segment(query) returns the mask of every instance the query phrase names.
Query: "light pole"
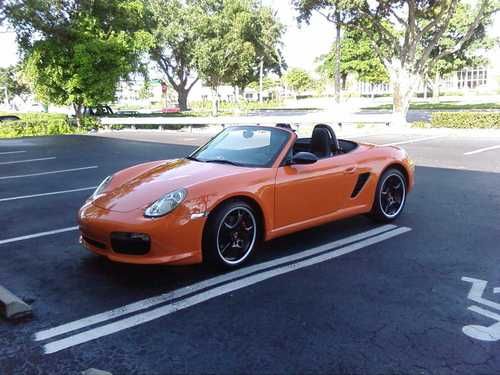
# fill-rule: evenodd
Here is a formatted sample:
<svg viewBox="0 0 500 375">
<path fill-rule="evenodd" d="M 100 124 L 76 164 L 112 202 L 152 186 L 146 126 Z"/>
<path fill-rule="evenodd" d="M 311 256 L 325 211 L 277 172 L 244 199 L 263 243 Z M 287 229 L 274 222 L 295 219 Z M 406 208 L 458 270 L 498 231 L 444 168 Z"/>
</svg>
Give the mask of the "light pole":
<svg viewBox="0 0 500 375">
<path fill-rule="evenodd" d="M 259 96 L 259 101 L 262 105 L 263 101 L 263 58 L 261 58 L 260 65 L 260 74 L 259 91 L 260 91 Z"/>
</svg>

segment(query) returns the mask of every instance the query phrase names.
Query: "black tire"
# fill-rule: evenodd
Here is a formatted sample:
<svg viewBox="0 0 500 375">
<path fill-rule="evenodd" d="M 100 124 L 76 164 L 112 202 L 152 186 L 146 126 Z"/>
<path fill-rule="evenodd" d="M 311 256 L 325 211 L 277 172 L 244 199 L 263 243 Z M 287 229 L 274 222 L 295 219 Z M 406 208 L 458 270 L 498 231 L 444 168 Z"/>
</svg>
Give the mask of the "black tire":
<svg viewBox="0 0 500 375">
<path fill-rule="evenodd" d="M 394 168 L 390 168 L 382 174 L 377 185 L 372 210 L 370 214 L 373 219 L 382 222 L 390 222 L 396 219 L 402 212 L 406 202 L 407 192 L 407 184 L 405 176 L 398 170 Z"/>
<path fill-rule="evenodd" d="M 256 213 L 253 207 L 243 201 L 237 200 L 232 200 L 224 203 L 215 210 L 209 218 L 204 232 L 203 245 L 203 256 L 205 261 L 210 265 L 220 268 L 236 268 L 242 265 L 252 254 L 257 244 L 260 237 L 260 224 Z"/>
</svg>

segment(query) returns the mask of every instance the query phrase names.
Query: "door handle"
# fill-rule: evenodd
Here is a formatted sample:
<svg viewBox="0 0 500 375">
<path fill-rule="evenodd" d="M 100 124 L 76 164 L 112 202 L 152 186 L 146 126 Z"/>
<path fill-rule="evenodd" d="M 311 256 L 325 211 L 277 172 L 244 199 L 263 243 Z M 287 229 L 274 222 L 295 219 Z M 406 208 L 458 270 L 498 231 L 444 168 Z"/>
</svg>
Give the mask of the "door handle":
<svg viewBox="0 0 500 375">
<path fill-rule="evenodd" d="M 344 173 L 347 174 L 351 174 L 355 173 L 355 172 L 357 168 L 354 166 L 355 167 L 350 167 L 344 170 Z"/>
</svg>

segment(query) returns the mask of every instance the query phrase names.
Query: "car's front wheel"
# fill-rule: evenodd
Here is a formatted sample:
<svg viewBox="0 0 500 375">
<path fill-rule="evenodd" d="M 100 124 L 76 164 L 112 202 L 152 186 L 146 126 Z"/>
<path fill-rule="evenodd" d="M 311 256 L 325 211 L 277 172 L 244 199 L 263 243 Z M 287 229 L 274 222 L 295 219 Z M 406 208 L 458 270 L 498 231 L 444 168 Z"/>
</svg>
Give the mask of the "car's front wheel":
<svg viewBox="0 0 500 375">
<path fill-rule="evenodd" d="M 227 268 L 234 268 L 240 266 L 252 253 L 259 237 L 259 223 L 254 209 L 244 201 L 228 201 L 221 206 L 210 216 L 204 236 L 203 253 L 204 257 L 210 264 Z"/>
<path fill-rule="evenodd" d="M 395 220 L 401 213 L 404 207 L 406 200 L 407 188 L 405 176 L 398 169 L 391 168 L 384 172 L 378 183 L 371 214 L 373 218 L 379 221 L 388 222 Z"/>
</svg>

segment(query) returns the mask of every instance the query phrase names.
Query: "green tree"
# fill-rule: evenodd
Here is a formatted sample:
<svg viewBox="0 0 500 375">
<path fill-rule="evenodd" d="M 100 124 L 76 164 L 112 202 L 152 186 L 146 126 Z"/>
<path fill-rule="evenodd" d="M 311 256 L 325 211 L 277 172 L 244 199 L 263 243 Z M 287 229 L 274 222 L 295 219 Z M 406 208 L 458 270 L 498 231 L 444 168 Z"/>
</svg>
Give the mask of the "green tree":
<svg viewBox="0 0 500 375">
<path fill-rule="evenodd" d="M 258 4 L 256 0 L 213 0 L 207 12 L 211 17 L 206 18 L 201 27 L 207 34 L 206 38 L 196 51 L 195 55 L 197 70 L 200 76 L 204 81 L 214 92 L 214 113 L 217 113 L 217 91 L 218 87 L 225 84 L 243 89 L 258 77 L 259 66 L 262 62 L 263 73 L 273 70 L 278 72 L 284 64 L 279 50 L 281 36 L 283 29 L 282 25 L 278 23 L 269 9 Z"/>
<path fill-rule="evenodd" d="M 330 22 L 334 23 L 335 27 L 335 39 L 331 64 L 333 74 L 335 93 L 335 99 L 336 103 L 340 103 L 341 84 L 342 79 L 341 56 L 341 45 L 342 27 L 351 17 L 351 13 L 356 1 L 360 0 L 292 0 L 292 3 L 300 13 L 298 18 L 299 22 L 304 21 L 308 23 L 313 12 L 316 11 L 323 16 Z M 321 7 L 328 7 L 328 12 L 321 11 Z"/>
<path fill-rule="evenodd" d="M 264 72 L 272 71 L 280 72 L 283 60 L 279 48 L 283 27 L 277 20 L 270 8 L 260 6 L 256 0 L 148 0 L 150 12 L 149 27 L 155 38 L 155 46 L 151 51 L 151 55 L 177 93 L 180 110 L 187 110 L 187 98 L 194 84 L 201 78 L 216 92 L 219 85 L 228 84 L 242 89 L 258 77 L 259 62 L 262 61 Z"/>
<path fill-rule="evenodd" d="M 129 73 L 139 70 L 142 52 L 151 45 L 151 35 L 141 29 L 144 15 L 144 4 L 139 0 L 124 1 L 84 0 L 72 2 L 35 1 L 24 0 L 7 2 L 4 12 L 7 18 L 16 31 L 19 44 L 24 57 L 27 75 L 33 84 L 35 93 L 41 100 L 60 105 L 73 105 L 77 119 L 80 125 L 83 106 L 93 106 L 114 100 L 114 96 L 120 79 L 125 78 Z"/>
<path fill-rule="evenodd" d="M 393 91 L 393 124 L 406 124 L 406 117 L 409 106 L 409 102 L 420 79 L 435 62 L 449 55 L 461 51 L 467 44 L 478 30 L 490 21 L 492 14 L 499 10 L 498 0 L 479 0 L 476 5 L 467 16 L 467 27 L 460 33 L 455 36 L 455 42 L 452 46 L 434 54 L 433 53 L 445 34 L 449 30 L 451 20 L 456 13 L 458 4 L 463 0 L 431 1 L 407 0 L 390 0 L 374 2 L 366 0 L 352 0 L 350 4 L 349 17 L 343 20 L 343 24 L 348 27 L 357 29 L 364 33 L 372 42 L 372 46 L 388 70 Z M 297 0 L 297 7 L 301 13 L 301 17 L 308 19 L 312 11 L 318 11 L 333 20 L 336 9 L 332 0 Z"/>
<path fill-rule="evenodd" d="M 148 99 L 152 97 L 153 96 L 152 89 L 152 84 L 150 80 L 146 78 L 138 93 L 138 97 L 141 99 Z"/>
<path fill-rule="evenodd" d="M 267 76 L 263 78 L 262 86 L 263 90 L 270 90 L 280 86 L 281 84 L 279 80 L 278 79 L 274 79 L 268 76 Z M 260 82 L 256 80 L 256 81 L 251 82 L 247 87 L 257 91 L 260 89 Z"/>
<path fill-rule="evenodd" d="M 4 92 L 6 96 L 5 100 L 9 102 L 12 97 L 18 96 L 22 96 L 30 93 L 30 89 L 27 83 L 25 78 L 22 73 L 22 68 L 20 64 L 2 68 L 0 68 L 0 92 Z"/>
<path fill-rule="evenodd" d="M 309 74 L 303 69 L 297 68 L 293 68 L 286 72 L 283 78 L 285 85 L 294 91 L 296 98 L 301 93 L 305 91 L 313 86 L 313 80 Z"/>
<path fill-rule="evenodd" d="M 229 83 L 243 91 L 251 82 L 259 81 L 262 66 L 262 72 L 263 78 L 269 73 L 276 73 L 279 77 L 287 66 L 281 51 L 282 45 L 281 39 L 285 30 L 284 25 L 278 21 L 274 12 L 270 7 L 259 6 L 254 2 L 250 2 L 246 10 L 247 14 L 243 18 L 246 25 L 239 30 L 241 39 L 250 42 L 255 52 L 256 59 L 249 62 L 246 74 L 241 74 L 233 77 Z"/>
<path fill-rule="evenodd" d="M 495 43 L 494 39 L 487 36 L 485 28 L 493 20 L 489 19 L 480 24 L 476 29 L 468 41 L 464 44 L 462 48 L 450 54 L 445 54 L 440 58 L 435 60 L 434 64 L 427 69 L 425 73 L 425 80 L 431 82 L 434 103 L 439 101 L 440 87 L 440 82 L 443 76 L 467 67 L 476 67 L 487 63 L 487 59 L 479 54 L 478 52 L 487 50 L 493 47 Z M 438 43 L 431 53 L 431 58 L 441 54 L 444 50 L 453 48 L 458 37 L 466 32 L 470 22 L 470 16 L 473 12 L 471 5 L 467 3 L 459 3 L 447 29 Z"/>
<path fill-rule="evenodd" d="M 147 5 L 150 15 L 147 20 L 148 28 L 154 38 L 154 45 L 150 52 L 152 60 L 156 62 L 170 84 L 177 93 L 179 108 L 183 111 L 188 109 L 187 100 L 190 91 L 199 79 L 195 71 L 195 63 L 194 54 L 199 45 L 203 43 L 205 35 L 200 26 L 205 18 L 209 17 L 200 5 L 195 1 L 186 2 L 178 0 L 148 0 Z"/>
<path fill-rule="evenodd" d="M 342 79 L 342 87 L 345 87 L 345 81 L 348 74 L 353 73 L 357 74 L 358 79 L 364 81 L 372 83 L 380 83 L 387 82 L 389 78 L 386 69 L 379 57 L 373 50 L 371 41 L 362 33 L 356 30 L 346 30 L 342 36 L 340 54 L 340 71 Z M 334 44 L 326 55 L 320 56 L 317 60 L 319 63 L 318 70 L 325 78 L 332 79 L 335 77 L 335 65 L 337 52 Z"/>
</svg>

